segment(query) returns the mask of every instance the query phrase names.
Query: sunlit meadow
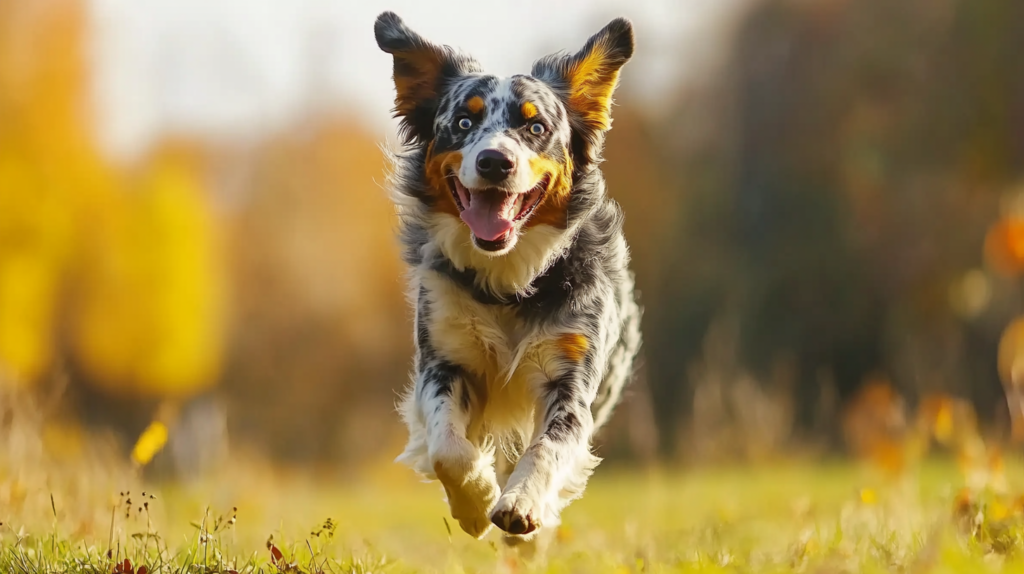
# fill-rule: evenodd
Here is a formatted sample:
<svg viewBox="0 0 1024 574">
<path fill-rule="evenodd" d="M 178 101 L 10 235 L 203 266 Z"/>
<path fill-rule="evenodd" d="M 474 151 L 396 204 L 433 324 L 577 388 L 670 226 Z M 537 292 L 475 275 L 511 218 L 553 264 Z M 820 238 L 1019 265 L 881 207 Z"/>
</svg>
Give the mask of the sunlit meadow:
<svg viewBox="0 0 1024 574">
<path fill-rule="evenodd" d="M 621 203 L 646 316 L 644 356 L 626 400 L 597 444 L 601 464 L 584 496 L 567 509 L 545 552 L 531 558 L 505 546 L 496 532 L 474 541 L 449 516 L 441 487 L 392 462 L 405 437 L 393 404 L 409 375 L 412 331 L 380 144 L 392 143 L 390 59 L 372 44 L 372 18 L 384 2 L 202 3 L 120 0 L 0 0 L 0 573 L 615 573 L 978 573 L 1024 571 L 1024 467 L 1018 439 L 1024 438 L 1024 288 L 1024 85 L 1019 66 L 1024 4 L 983 0 L 743 1 L 519 2 L 515 6 L 403 1 L 410 23 L 494 57 L 508 51 L 495 38 L 524 51 L 568 48 L 605 17 L 627 14 L 638 26 L 637 57 L 624 70 L 604 165 L 612 197 Z M 450 15 L 469 8 L 488 28 L 451 24 Z M 278 114 L 264 91 L 292 102 L 294 114 Z M 210 136 L 202 122 L 241 129 Z"/>
<path fill-rule="evenodd" d="M 1024 526 L 1024 468 L 1016 458 L 972 469 L 948 459 L 907 467 L 896 473 L 866 462 L 805 463 L 781 460 L 750 467 L 725 466 L 667 470 L 641 469 L 611 465 L 600 469 L 583 499 L 571 506 L 545 555 L 529 560 L 503 545 L 494 533 L 479 542 L 453 528 L 440 490 L 382 462 L 356 471 L 294 472 L 243 458 L 227 461 L 202 482 L 168 484 L 140 479 L 136 470 L 95 446 L 77 454 L 51 455 L 59 438 L 50 433 L 50 447 L 29 437 L 46 436 L 21 409 L 4 415 L 14 421 L 0 466 L 0 570 L 7 572 L 418 572 L 1004 572 L 1024 567 L 1020 552 Z"/>
</svg>

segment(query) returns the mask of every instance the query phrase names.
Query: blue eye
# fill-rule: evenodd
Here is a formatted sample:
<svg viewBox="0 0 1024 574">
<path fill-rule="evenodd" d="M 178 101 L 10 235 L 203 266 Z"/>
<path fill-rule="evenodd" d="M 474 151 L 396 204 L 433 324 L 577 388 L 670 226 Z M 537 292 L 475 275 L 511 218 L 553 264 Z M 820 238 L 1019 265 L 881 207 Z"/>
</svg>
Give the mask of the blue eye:
<svg viewBox="0 0 1024 574">
<path fill-rule="evenodd" d="M 458 127 L 463 130 L 467 130 L 471 128 L 473 124 L 469 118 L 463 118 L 458 121 Z"/>
<path fill-rule="evenodd" d="M 530 132 L 535 135 L 539 135 L 545 133 L 546 129 L 544 125 L 538 122 L 535 122 L 530 127 Z"/>
</svg>

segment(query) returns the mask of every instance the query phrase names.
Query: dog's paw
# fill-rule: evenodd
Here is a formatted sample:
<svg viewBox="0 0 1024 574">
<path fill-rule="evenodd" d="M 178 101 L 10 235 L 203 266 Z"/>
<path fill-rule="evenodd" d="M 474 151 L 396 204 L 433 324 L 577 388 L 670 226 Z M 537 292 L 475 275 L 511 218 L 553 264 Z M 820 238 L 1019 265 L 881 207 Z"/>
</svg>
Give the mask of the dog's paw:
<svg viewBox="0 0 1024 574">
<path fill-rule="evenodd" d="M 468 534 L 478 539 L 482 537 L 489 531 L 491 524 L 488 518 L 488 512 L 500 492 L 495 481 L 484 476 L 456 478 L 446 474 L 441 467 L 437 473 L 438 477 L 444 488 L 448 501 L 452 517 L 457 520 L 461 528 Z"/>
<path fill-rule="evenodd" d="M 434 463 L 435 472 L 445 491 L 450 508 L 452 517 L 457 520 L 461 528 L 468 534 L 478 539 L 484 536 L 491 527 L 487 511 L 492 507 L 500 492 L 494 476 L 493 470 L 488 467 L 471 467 L 469 472 L 464 472 L 463 468 L 453 471 L 441 460 Z"/>
<path fill-rule="evenodd" d="M 501 496 L 490 515 L 491 522 L 500 529 L 509 534 L 520 536 L 530 534 L 542 526 L 539 509 L 524 496 L 513 493 L 506 493 Z"/>
</svg>

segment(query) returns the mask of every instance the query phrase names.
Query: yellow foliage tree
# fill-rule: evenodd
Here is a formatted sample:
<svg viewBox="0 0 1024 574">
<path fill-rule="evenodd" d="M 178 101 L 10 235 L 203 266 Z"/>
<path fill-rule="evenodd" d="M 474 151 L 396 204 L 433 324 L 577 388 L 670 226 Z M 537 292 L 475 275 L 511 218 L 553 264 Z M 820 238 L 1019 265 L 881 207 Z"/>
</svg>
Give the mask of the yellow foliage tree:
<svg viewBox="0 0 1024 574">
<path fill-rule="evenodd" d="M 118 190 L 93 202 L 85 212 L 91 223 L 85 236 L 83 262 L 76 281 L 71 330 L 72 346 L 81 363 L 104 389 L 120 393 L 133 393 L 160 398 L 186 398 L 208 387 L 219 375 L 223 345 L 225 284 L 218 231 L 206 194 L 186 155 L 176 151 L 161 151 L 127 193 Z"/>
<path fill-rule="evenodd" d="M 66 319 L 71 350 L 92 381 L 109 391 L 161 398 L 186 398 L 218 380 L 223 352 L 225 282 L 217 223 L 193 156 L 185 147 L 166 147 L 154 155 L 136 177 L 115 169 L 97 152 L 85 113 L 86 71 L 82 58 L 83 6 L 76 0 L 58 0 L 50 3 L 0 3 L 0 170 L 0 370 L 11 376 L 1 378 L 27 387 L 44 375 L 55 359 L 60 321 Z"/>
<path fill-rule="evenodd" d="M 83 171 L 98 167 L 79 114 L 83 69 L 78 55 L 81 38 L 81 14 L 75 3 L 59 1 L 46 3 L 5 3 L 0 6 L 0 188 L 0 367 L 8 376 L 3 378 L 26 386 L 43 374 L 53 357 L 53 325 L 58 311 L 59 293 L 74 246 L 77 188 Z"/>
</svg>

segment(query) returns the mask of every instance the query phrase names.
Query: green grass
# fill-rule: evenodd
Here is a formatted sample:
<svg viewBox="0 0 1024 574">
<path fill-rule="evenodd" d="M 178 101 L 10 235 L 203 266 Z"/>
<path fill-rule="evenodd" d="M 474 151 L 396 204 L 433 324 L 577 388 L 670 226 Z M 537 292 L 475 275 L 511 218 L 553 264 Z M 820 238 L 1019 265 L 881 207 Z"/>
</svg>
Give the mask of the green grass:
<svg viewBox="0 0 1024 574">
<path fill-rule="evenodd" d="M 898 481 L 883 480 L 846 463 L 691 470 L 683 472 L 631 472 L 610 466 L 600 468 L 583 498 L 570 506 L 544 563 L 529 563 L 502 545 L 494 531 L 483 541 L 472 540 L 448 517 L 439 486 L 421 483 L 401 468 L 354 476 L 285 476 L 260 468 L 229 468 L 203 484 L 151 486 L 113 474 L 80 473 L 69 467 L 36 476 L 30 485 L 0 478 L 0 572 L 111 572 L 125 559 L 152 572 L 276 571 L 381 573 L 474 572 L 624 573 L 755 572 L 1024 572 L 1024 522 L 1007 498 L 998 509 L 990 496 L 980 495 L 979 506 L 953 511 L 962 479 L 953 466 L 936 462 Z M 1024 484 L 1020 464 L 1011 464 L 1008 473 L 1011 485 Z M 282 552 L 275 564 L 267 540 Z"/>
</svg>

